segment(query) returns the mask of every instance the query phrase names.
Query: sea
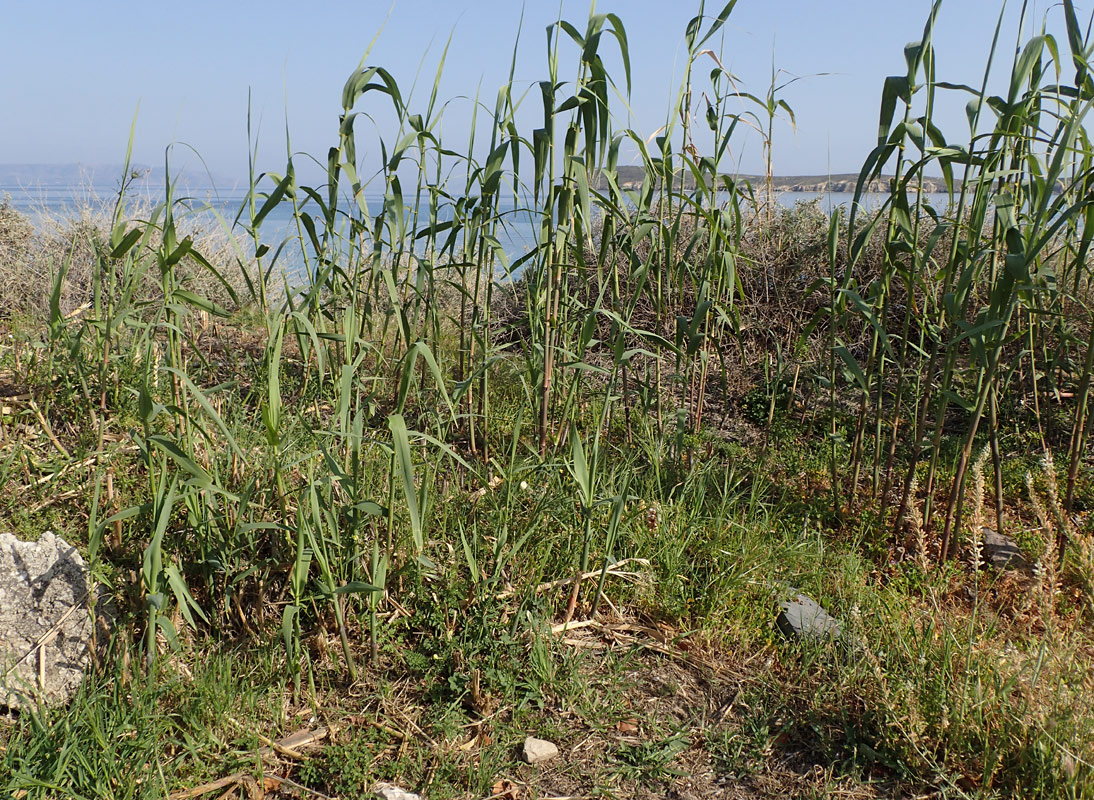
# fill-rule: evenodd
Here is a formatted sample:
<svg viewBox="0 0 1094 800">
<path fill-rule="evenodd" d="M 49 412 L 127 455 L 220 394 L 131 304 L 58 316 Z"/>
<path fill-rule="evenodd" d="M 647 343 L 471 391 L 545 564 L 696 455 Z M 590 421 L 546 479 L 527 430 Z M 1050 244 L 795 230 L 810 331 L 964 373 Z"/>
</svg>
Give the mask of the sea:
<svg viewBox="0 0 1094 800">
<path fill-rule="evenodd" d="M 25 215 L 33 224 L 44 226 L 51 221 L 69 219 L 83 212 L 109 217 L 118 198 L 118 185 L 21 185 L 0 183 L 0 203 Z M 224 227 L 245 236 L 244 223 L 248 222 L 246 189 L 242 187 L 220 188 L 209 186 L 175 187 L 176 217 L 205 229 Z M 537 236 L 537 224 L 529 213 L 510 199 L 502 208 L 504 222 L 497 239 L 510 265 L 534 248 Z M 273 251 L 297 234 L 292 205 L 284 201 L 272 209 L 261 225 L 262 240 Z M 775 195 L 776 202 L 782 207 L 792 208 L 798 204 L 816 203 L 828 214 L 838 208 L 849 209 L 854 199 L 850 192 L 782 192 Z M 144 183 L 128 189 L 125 200 L 127 209 L 138 217 L 164 200 L 164 186 Z M 298 245 L 285 247 L 281 252 L 280 269 L 290 275 L 303 273 L 306 269 L 303 252 Z M 930 194 L 925 199 L 941 212 L 947 207 L 948 197 L 943 194 Z M 883 196 L 870 194 L 859 201 L 865 210 L 876 209 L 883 200 Z M 364 198 L 374 214 L 383 201 L 379 194 Z"/>
</svg>

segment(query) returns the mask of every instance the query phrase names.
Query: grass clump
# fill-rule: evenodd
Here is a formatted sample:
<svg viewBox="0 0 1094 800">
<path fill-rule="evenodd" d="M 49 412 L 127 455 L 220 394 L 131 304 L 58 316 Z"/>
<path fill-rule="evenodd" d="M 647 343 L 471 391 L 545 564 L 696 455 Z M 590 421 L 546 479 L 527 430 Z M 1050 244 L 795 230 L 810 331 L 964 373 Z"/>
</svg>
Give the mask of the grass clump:
<svg viewBox="0 0 1094 800">
<path fill-rule="evenodd" d="M 115 649 L 68 708 L 27 712 L 3 726 L 1 788 L 17 797 L 170 796 L 215 784 L 220 792 L 354 796 L 385 780 L 441 798 L 695 793 L 1089 797 L 1094 791 L 1089 660 L 1092 618 L 1087 444 L 1092 356 L 1086 231 L 1090 149 L 1084 126 L 1088 43 L 1070 1 L 1059 7 L 1077 74 L 1072 86 L 1055 72 L 1064 45 L 1037 35 L 1022 45 L 1007 98 L 983 96 L 965 144 L 949 142 L 931 119 L 938 82 L 932 40 L 940 6 L 907 54 L 908 74 L 887 79 L 880 140 L 862 170 L 861 191 L 887 177 L 891 189 L 874 211 L 764 206 L 727 160 L 748 98 L 724 69 L 691 71 L 659 138 L 616 128 L 604 55 L 621 58 L 620 92 L 630 91 L 625 24 L 612 14 L 549 28 L 542 128 L 518 130 L 520 98 L 504 86 L 492 109 L 477 105 L 476 138 L 459 151 L 440 143 L 441 105 L 406 95 L 386 69 L 365 65 L 348 78 L 325 184 L 302 186 L 291 158 L 281 174 L 256 175 L 231 237 L 208 240 L 172 186 L 155 207 L 133 210 L 125 185 L 107 214 L 44 231 L 0 205 L 0 255 L 27 292 L 0 321 L 0 482 L 0 524 L 31 537 L 48 525 L 81 545 L 121 613 Z M 843 623 L 843 642 L 784 642 L 773 624 L 775 606 L 792 588 L 811 594 Z M 371 183 L 361 176 L 355 116 L 377 101 L 399 132 Z M 982 569 L 985 525 L 1015 536 L 1035 570 Z M 700 9 L 685 35 L 689 65 L 704 61 L 734 8 Z M 540 769 L 519 763 L 519 745 L 531 733 L 558 742 L 564 756 Z M 531 219 L 537 238 L 526 254 L 507 253 L 499 242 L 515 213 Z M 928 165 L 944 174 L 950 207 L 933 208 L 919 191 Z M 266 227 L 274 208 L 290 208 L 295 235 L 276 242 Z M 619 162 L 629 147 L 645 178 L 620 181 Z M 299 252 L 298 280 L 273 278 Z"/>
<path fill-rule="evenodd" d="M 89 312 L 95 300 L 95 275 L 111 267 L 110 240 L 114 209 L 104 200 L 91 196 L 82 201 L 76 210 L 32 212 L 32 217 L 13 208 L 7 200 L 0 204 L 0 305 L 5 320 L 39 321 L 50 317 L 51 295 L 57 290 L 58 311 L 67 319 Z M 236 310 L 238 296 L 246 290 L 246 279 L 237 262 L 238 246 L 232 235 L 217 227 L 214 221 L 197 211 L 182 224 L 183 237 L 189 237 L 203 256 L 218 267 L 218 272 L 230 278 L 228 286 L 189 261 L 182 262 L 178 269 L 181 285 L 221 307 Z M 121 222 L 127 228 L 155 222 L 152 218 L 155 207 L 150 201 L 138 196 L 124 209 L 126 218 Z M 163 292 L 159 276 L 149 272 L 142 276 L 136 295 L 142 299 L 152 298 Z"/>
</svg>

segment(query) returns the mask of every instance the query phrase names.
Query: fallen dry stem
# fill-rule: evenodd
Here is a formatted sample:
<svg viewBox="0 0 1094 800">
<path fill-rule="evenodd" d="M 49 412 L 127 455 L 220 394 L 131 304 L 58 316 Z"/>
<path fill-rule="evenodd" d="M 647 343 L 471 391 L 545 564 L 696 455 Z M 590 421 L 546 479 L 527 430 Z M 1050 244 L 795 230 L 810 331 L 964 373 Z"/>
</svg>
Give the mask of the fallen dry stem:
<svg viewBox="0 0 1094 800">
<path fill-rule="evenodd" d="M 607 570 L 606 575 L 634 579 L 641 578 L 641 573 L 620 571 L 618 568 L 626 564 L 633 563 L 648 567 L 649 561 L 643 558 L 629 558 L 617 562 L 613 568 Z M 573 583 L 575 578 L 569 577 L 538 584 L 532 592 L 538 594 Z M 578 577 L 580 581 L 588 580 L 601 575 L 602 570 L 598 569 L 584 573 Z M 494 596 L 497 601 L 515 595 L 517 589 L 509 589 L 498 593 Z"/>
<path fill-rule="evenodd" d="M 62 445 L 53 432 L 52 428 L 35 401 L 31 398 L 29 405 L 39 421 L 52 444 L 65 458 L 71 460 L 72 457 L 68 450 Z"/>
</svg>

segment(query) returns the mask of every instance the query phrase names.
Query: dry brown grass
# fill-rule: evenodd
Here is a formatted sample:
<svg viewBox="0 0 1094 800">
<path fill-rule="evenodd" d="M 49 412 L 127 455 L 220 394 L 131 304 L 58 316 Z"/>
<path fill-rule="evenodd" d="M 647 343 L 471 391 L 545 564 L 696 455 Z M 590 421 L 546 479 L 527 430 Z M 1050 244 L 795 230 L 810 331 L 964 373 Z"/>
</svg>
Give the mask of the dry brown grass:
<svg viewBox="0 0 1094 800">
<path fill-rule="evenodd" d="M 94 270 L 111 268 L 113 264 L 109 254 L 111 215 L 108 206 L 89 198 L 72 209 L 62 212 L 41 209 L 29 216 L 13 208 L 7 200 L 0 202 L 0 319 L 24 318 L 34 320 L 49 319 L 50 297 L 58 271 L 67 264 L 60 295 L 60 311 L 66 316 L 74 314 L 92 301 Z M 246 282 L 229 233 L 205 221 L 185 217 L 178 222 L 179 238 L 190 236 L 194 241 L 194 248 L 213 264 L 243 303 L 248 300 Z M 193 260 L 185 259 L 175 269 L 183 287 L 231 311 L 236 305 L 225 285 Z M 160 296 L 159 272 L 152 266 L 141 281 L 141 300 Z M 130 208 L 128 216 L 132 225 L 149 218 L 152 209 L 147 204 Z M 145 259 L 154 257 L 149 249 L 138 256 Z"/>
</svg>

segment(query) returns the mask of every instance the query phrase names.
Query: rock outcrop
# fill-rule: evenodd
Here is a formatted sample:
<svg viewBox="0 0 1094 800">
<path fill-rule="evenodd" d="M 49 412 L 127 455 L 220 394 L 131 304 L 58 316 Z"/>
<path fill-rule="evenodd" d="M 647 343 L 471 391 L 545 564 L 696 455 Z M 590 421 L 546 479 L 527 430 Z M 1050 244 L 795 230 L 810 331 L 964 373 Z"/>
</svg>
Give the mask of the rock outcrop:
<svg viewBox="0 0 1094 800">
<path fill-rule="evenodd" d="M 777 625 L 787 638 L 799 640 L 837 638 L 841 635 L 841 625 L 824 608 L 806 595 L 798 593 L 794 598 L 779 604 L 780 612 L 777 618 Z"/>
<path fill-rule="evenodd" d="M 1027 565 L 1017 544 L 1011 537 L 987 527 L 981 527 L 982 549 L 981 556 L 985 565 L 989 565 L 997 569 L 1024 569 Z"/>
<path fill-rule="evenodd" d="M 0 534 L 0 706 L 18 708 L 30 702 L 54 703 L 68 701 L 78 688 L 91 655 L 93 628 L 89 607 L 92 589 L 86 563 L 74 547 L 48 531 L 37 542 L 24 542 L 9 534 Z"/>
</svg>

